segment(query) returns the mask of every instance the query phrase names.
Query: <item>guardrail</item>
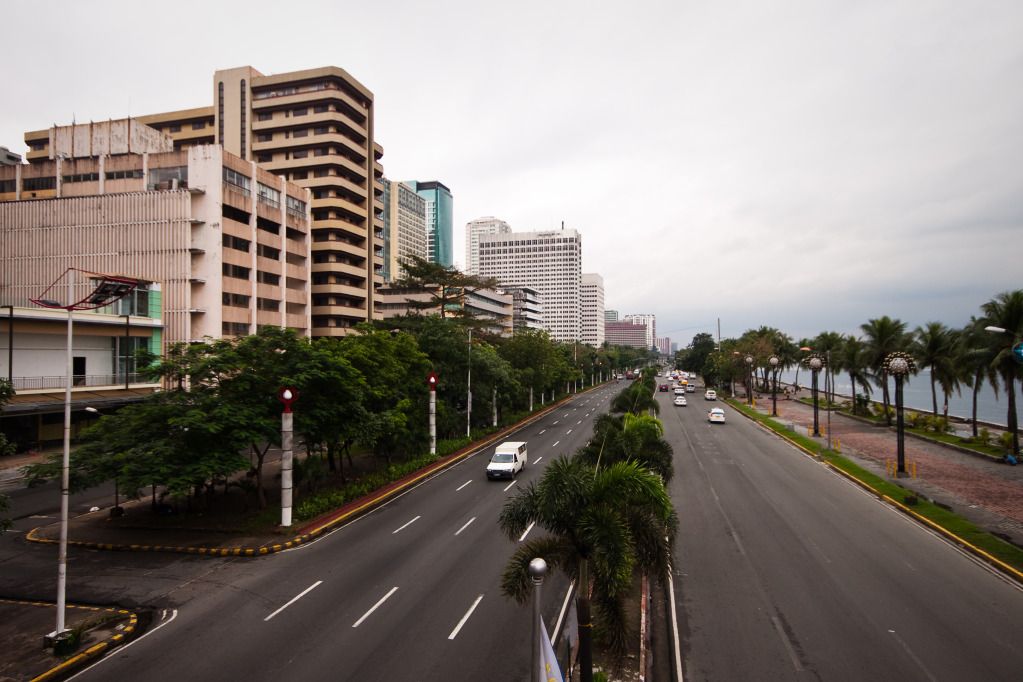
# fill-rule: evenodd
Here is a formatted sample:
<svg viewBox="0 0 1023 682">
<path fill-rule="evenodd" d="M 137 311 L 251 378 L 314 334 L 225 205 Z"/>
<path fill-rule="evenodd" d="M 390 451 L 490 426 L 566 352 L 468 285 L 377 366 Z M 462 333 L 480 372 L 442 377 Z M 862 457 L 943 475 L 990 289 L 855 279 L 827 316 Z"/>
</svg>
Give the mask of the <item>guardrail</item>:
<svg viewBox="0 0 1023 682">
<path fill-rule="evenodd" d="M 141 383 L 154 383 L 146 380 L 144 376 L 138 373 L 130 373 L 126 378 L 124 374 L 107 374 L 73 375 L 72 385 L 78 387 L 123 386 L 126 382 L 130 384 Z M 16 391 L 33 390 L 56 390 L 66 388 L 66 375 L 53 376 L 13 377 L 12 382 Z"/>
</svg>

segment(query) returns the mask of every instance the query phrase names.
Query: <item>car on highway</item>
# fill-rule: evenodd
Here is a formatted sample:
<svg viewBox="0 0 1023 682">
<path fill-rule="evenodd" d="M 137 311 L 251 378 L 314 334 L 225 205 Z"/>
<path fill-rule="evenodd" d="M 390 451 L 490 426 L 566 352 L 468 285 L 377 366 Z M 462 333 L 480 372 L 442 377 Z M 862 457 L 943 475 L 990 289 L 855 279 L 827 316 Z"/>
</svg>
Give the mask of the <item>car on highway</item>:
<svg viewBox="0 0 1023 682">
<path fill-rule="evenodd" d="M 681 395 L 685 393 L 685 389 L 682 387 L 676 387 L 673 389 L 674 395 Z"/>
<path fill-rule="evenodd" d="M 725 414 L 723 408 L 716 407 L 711 409 L 708 413 L 708 422 L 713 423 L 718 423 L 725 424 Z"/>
<path fill-rule="evenodd" d="M 712 389 L 708 389 L 704 395 L 705 400 L 710 401 L 715 401 L 717 398 L 716 391 Z"/>
<path fill-rule="evenodd" d="M 659 385 L 659 391 L 663 392 L 667 392 L 669 390 L 669 386 L 667 383 L 663 383 Z"/>
<path fill-rule="evenodd" d="M 687 402 L 685 397 L 679 394 L 674 400 L 674 406 L 686 406 Z"/>
<path fill-rule="evenodd" d="M 508 478 L 514 478 L 525 466 L 527 462 L 527 442 L 504 442 L 497 446 L 493 455 L 486 468 L 487 479 Z"/>
<path fill-rule="evenodd" d="M 691 384 L 687 385 L 686 390 L 689 393 L 693 393 L 696 391 L 696 387 L 694 384 Z"/>
</svg>

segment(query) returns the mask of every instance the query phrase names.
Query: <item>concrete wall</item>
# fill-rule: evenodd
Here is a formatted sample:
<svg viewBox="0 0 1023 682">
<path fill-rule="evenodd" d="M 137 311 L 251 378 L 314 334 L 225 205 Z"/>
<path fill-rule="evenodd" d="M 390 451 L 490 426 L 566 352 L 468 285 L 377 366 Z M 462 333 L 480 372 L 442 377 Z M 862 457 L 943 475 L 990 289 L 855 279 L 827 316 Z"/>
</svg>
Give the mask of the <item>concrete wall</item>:
<svg viewBox="0 0 1023 682">
<path fill-rule="evenodd" d="M 67 157 L 76 158 L 133 153 L 174 151 L 173 141 L 171 137 L 132 119 L 121 119 L 110 121 L 93 122 L 68 126 L 57 126 L 50 129 L 49 142 L 49 158 Z"/>
</svg>

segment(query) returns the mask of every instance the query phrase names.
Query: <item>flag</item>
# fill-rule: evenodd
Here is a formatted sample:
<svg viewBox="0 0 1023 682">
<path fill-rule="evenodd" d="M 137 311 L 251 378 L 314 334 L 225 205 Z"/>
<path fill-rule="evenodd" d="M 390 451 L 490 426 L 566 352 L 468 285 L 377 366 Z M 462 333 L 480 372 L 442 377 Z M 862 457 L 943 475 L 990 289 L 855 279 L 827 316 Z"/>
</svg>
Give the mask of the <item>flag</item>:
<svg viewBox="0 0 1023 682">
<path fill-rule="evenodd" d="M 540 658 L 537 664 L 539 667 L 539 679 L 545 682 L 564 682 L 555 654 L 552 644 L 543 622 L 542 618 L 539 619 L 540 653 Z"/>
</svg>

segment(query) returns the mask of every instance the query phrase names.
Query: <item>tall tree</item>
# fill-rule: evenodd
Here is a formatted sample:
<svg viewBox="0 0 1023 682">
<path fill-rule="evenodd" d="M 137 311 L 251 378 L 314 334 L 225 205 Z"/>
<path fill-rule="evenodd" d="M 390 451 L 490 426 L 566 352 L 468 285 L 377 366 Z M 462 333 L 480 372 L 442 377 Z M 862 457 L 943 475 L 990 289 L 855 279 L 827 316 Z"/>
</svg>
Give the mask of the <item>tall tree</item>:
<svg viewBox="0 0 1023 682">
<path fill-rule="evenodd" d="M 497 281 L 493 278 L 480 277 L 463 273 L 451 266 L 446 266 L 423 259 L 417 256 L 413 256 L 401 262 L 403 277 L 397 281 L 395 286 L 426 291 L 430 297 L 427 301 L 409 301 L 410 308 L 421 310 L 437 310 L 442 318 L 451 315 L 457 317 L 471 316 L 461 304 L 467 294 L 482 289 L 491 289 L 497 287 Z"/>
<path fill-rule="evenodd" d="M 619 658 L 625 652 L 627 634 L 623 598 L 632 584 L 633 571 L 636 567 L 662 578 L 667 578 L 678 521 L 661 477 L 633 462 L 618 462 L 598 470 L 578 459 L 561 458 L 551 461 L 538 482 L 531 483 L 505 504 L 499 519 L 501 528 L 510 539 L 517 539 L 529 525 L 534 523 L 548 533 L 521 544 L 508 563 L 502 576 L 502 592 L 521 603 L 528 599 L 532 588 L 527 566 L 533 558 L 543 557 L 552 570 L 562 570 L 577 581 L 576 599 L 579 624 L 580 656 L 583 681 L 592 680 L 592 667 L 589 587 L 592 579 L 592 590 L 600 636 Z"/>
<path fill-rule="evenodd" d="M 1007 424 L 1008 432 L 1012 434 L 1012 453 L 1018 457 L 1020 453 L 1016 401 L 1016 382 L 1020 375 L 1020 366 L 1013 353 L 1014 344 L 1022 342 L 1023 338 L 1023 289 L 999 293 L 996 297 L 981 306 L 986 325 L 1000 328 L 1005 331 L 998 335 L 996 343 L 997 352 L 992 360 L 992 366 L 996 368 L 1000 375 L 1006 392 L 1008 405 Z"/>
<path fill-rule="evenodd" d="M 937 397 L 937 387 L 940 377 L 948 375 L 954 363 L 954 346 L 951 331 L 947 326 L 940 322 L 929 322 L 914 331 L 914 354 L 920 370 L 928 369 L 930 376 L 930 385 L 932 396 L 932 413 L 935 418 L 938 414 Z"/>
<path fill-rule="evenodd" d="M 863 390 L 863 394 L 869 398 L 872 390 L 869 378 L 869 366 L 868 349 L 864 343 L 855 336 L 846 335 L 839 347 L 837 353 L 833 354 L 833 362 L 835 371 L 844 371 L 848 373 L 853 394 L 853 414 L 857 413 L 858 409 L 857 393 L 856 388 L 858 383 Z"/>
<path fill-rule="evenodd" d="M 905 350 L 906 343 L 905 332 L 905 323 L 887 316 L 882 316 L 861 325 L 861 329 L 864 334 L 870 360 L 870 365 L 882 388 L 883 404 L 886 422 L 891 425 L 890 403 L 887 373 L 884 368 L 884 361 L 888 354 L 897 350 Z"/>
<path fill-rule="evenodd" d="M 979 435 L 978 426 L 978 395 L 985 381 L 989 383 L 997 396 L 999 389 L 999 373 L 993 361 L 998 352 L 995 337 L 984 329 L 986 322 L 973 316 L 970 321 L 961 332 L 962 343 L 960 345 L 959 361 L 968 375 L 972 393 L 971 408 L 972 434 L 975 438 Z"/>
</svg>

